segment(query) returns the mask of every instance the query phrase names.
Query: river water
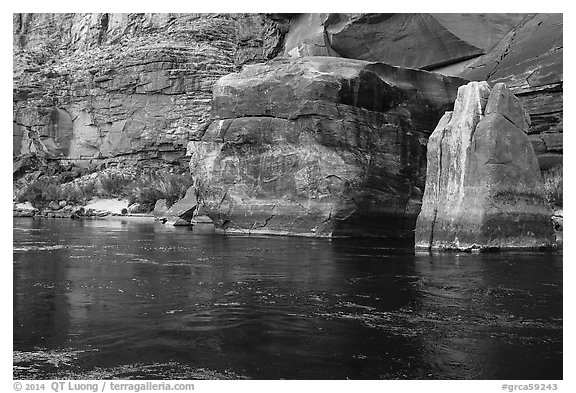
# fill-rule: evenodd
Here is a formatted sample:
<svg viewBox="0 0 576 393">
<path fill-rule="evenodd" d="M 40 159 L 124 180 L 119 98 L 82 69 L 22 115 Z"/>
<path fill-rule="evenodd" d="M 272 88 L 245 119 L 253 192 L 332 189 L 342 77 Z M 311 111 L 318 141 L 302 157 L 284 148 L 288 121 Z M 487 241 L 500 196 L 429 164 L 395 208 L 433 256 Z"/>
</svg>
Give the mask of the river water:
<svg viewBox="0 0 576 393">
<path fill-rule="evenodd" d="M 414 254 L 409 245 L 371 239 L 339 240 L 276 237 L 246 237 L 196 233 L 184 228 L 167 228 L 159 223 L 112 220 L 71 220 L 14 218 L 13 275 L 14 377 L 32 379 L 59 378 L 108 378 L 175 379 L 179 378 L 332 379 L 562 379 L 562 253 L 439 254 Z"/>
</svg>

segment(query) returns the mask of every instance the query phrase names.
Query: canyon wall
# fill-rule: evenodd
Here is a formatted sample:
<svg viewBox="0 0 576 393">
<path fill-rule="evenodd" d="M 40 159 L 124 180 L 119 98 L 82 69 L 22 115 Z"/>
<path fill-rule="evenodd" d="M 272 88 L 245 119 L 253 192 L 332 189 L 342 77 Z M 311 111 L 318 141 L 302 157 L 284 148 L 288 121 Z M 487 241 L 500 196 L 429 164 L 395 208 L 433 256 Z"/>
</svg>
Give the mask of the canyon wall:
<svg viewBox="0 0 576 393">
<path fill-rule="evenodd" d="M 92 14 L 13 14 L 14 63 L 13 151 L 15 156 L 31 153 L 44 155 L 85 165 L 113 161 L 185 163 L 185 145 L 200 126 L 209 120 L 212 86 L 219 77 L 238 70 L 245 64 L 253 64 L 284 56 L 330 56 L 382 62 L 392 65 L 424 69 L 472 80 L 486 80 L 490 83 L 506 83 L 521 100 L 532 119 L 530 138 L 543 170 L 562 163 L 563 139 L 562 14 L 116 14 L 96 13 Z"/>
<path fill-rule="evenodd" d="M 174 163 L 185 162 L 185 147 L 198 126 L 209 119 L 213 84 L 219 77 L 235 71 L 245 64 L 265 61 L 282 51 L 286 21 L 280 16 L 257 14 L 224 14 L 220 15 L 192 14 L 14 14 L 14 100 L 13 151 L 15 156 L 31 153 L 72 161 L 77 164 L 86 165 L 115 161 Z"/>
<path fill-rule="evenodd" d="M 13 150 L 16 173 L 25 172 L 31 157 L 94 168 L 117 163 L 150 167 L 189 166 L 196 183 L 188 195 L 197 197 L 198 205 L 221 227 L 244 232 L 269 232 L 319 236 L 411 236 L 425 186 L 426 142 L 445 111 L 451 111 L 458 87 L 472 80 L 506 84 L 519 99 L 532 121 L 526 131 L 541 171 L 562 164 L 563 142 L 563 47 L 562 14 L 99 14 L 14 14 Z"/>
<path fill-rule="evenodd" d="M 531 143 L 537 154 L 540 167 L 543 171 L 562 164 L 563 142 L 563 14 L 304 14 L 292 17 L 285 43 L 285 54 L 289 56 L 306 56 L 311 55 L 334 56 L 384 62 L 392 65 L 425 69 L 470 80 L 487 81 L 491 84 L 505 83 L 520 100 L 533 121 L 529 130 Z"/>
</svg>

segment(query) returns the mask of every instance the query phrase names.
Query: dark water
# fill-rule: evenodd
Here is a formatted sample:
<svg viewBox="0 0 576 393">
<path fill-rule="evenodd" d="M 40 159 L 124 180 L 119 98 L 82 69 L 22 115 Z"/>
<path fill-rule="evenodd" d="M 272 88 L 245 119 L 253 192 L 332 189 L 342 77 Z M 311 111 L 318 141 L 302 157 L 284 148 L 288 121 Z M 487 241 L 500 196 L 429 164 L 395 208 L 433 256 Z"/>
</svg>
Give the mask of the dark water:
<svg viewBox="0 0 576 393">
<path fill-rule="evenodd" d="M 562 379 L 562 254 L 529 253 L 416 255 L 408 248 L 393 248 L 381 240 L 324 240 L 276 237 L 239 237 L 196 234 L 183 228 L 166 228 L 157 223 L 14 219 L 14 376 L 21 378 L 71 377 L 142 378 L 366 379 L 390 378 L 409 379 Z"/>
</svg>

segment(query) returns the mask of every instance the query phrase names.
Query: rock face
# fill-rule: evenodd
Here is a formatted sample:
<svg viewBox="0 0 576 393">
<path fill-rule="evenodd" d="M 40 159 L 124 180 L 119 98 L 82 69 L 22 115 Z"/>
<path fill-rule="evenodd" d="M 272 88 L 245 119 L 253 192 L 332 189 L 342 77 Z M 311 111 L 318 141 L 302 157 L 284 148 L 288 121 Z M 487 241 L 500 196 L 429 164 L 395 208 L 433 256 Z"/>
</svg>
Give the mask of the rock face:
<svg viewBox="0 0 576 393">
<path fill-rule="evenodd" d="M 419 206 L 423 176 L 424 140 L 446 108 L 451 108 L 457 89 L 465 81 L 427 72 L 362 61 L 327 57 L 307 57 L 293 60 L 279 59 L 260 65 L 247 66 L 241 72 L 222 77 L 214 87 L 212 122 L 193 136 L 188 148 L 191 158 L 190 167 L 195 176 L 195 189 L 200 209 L 213 219 L 216 226 L 231 231 L 319 236 L 411 236 Z"/>
<path fill-rule="evenodd" d="M 477 56 L 483 53 L 481 49 L 467 43 L 450 32 L 431 15 L 427 14 L 365 14 L 343 18 L 340 14 L 328 19 L 328 35 L 331 46 L 338 53 L 345 57 L 369 60 L 376 60 L 391 64 L 396 64 L 408 67 L 427 69 L 432 69 L 441 65 Z"/>
<path fill-rule="evenodd" d="M 563 14 L 533 14 L 527 16 L 515 27 L 490 51 L 484 55 L 461 65 L 459 70 L 438 70 L 451 75 L 456 75 L 471 80 L 486 80 L 491 83 L 505 83 L 520 100 L 531 118 L 532 122 L 529 132 L 534 147 L 537 152 L 541 169 L 546 170 L 553 166 L 562 164 L 563 98 Z"/>
<path fill-rule="evenodd" d="M 311 14 L 303 14 L 295 16 L 291 19 L 289 32 L 287 32 L 284 49 L 284 54 L 292 57 L 315 56 L 324 56 L 341 57 L 330 45 L 326 31 L 326 23 L 331 14 L 321 13 L 313 13 Z"/>
<path fill-rule="evenodd" d="M 562 67 L 562 14 L 164 14 L 13 14 L 14 59 L 13 156 L 36 154 L 85 165 L 121 161 L 172 164 L 186 162 L 185 145 L 209 117 L 212 86 L 219 77 L 238 70 L 242 65 L 262 62 L 280 56 L 332 56 L 384 62 L 391 65 L 422 68 L 471 80 L 487 80 L 492 83 L 505 82 L 520 99 L 532 118 L 530 136 L 542 170 L 561 164 L 563 148 Z"/>
<path fill-rule="evenodd" d="M 472 46 L 482 49 L 486 53 L 492 50 L 499 42 L 506 35 L 526 17 L 526 14 L 513 13 L 435 13 L 431 15 L 445 28 L 460 39 Z"/>
<path fill-rule="evenodd" d="M 308 56 L 312 55 L 333 56 L 384 62 L 392 65 L 419 68 L 476 81 L 486 80 L 492 84 L 504 82 L 520 100 L 533 120 L 529 132 L 542 171 L 562 164 L 563 98 L 563 14 L 304 14 L 292 17 L 285 43 L 285 54 L 291 56 Z"/>
<path fill-rule="evenodd" d="M 451 108 L 460 79 L 392 66 L 413 67 L 490 83 L 505 82 L 530 114 L 531 122 L 520 112 L 514 114 L 517 102 L 504 93 L 494 105 L 527 134 L 542 170 L 561 165 L 563 149 L 562 66 L 562 14 L 47 14 L 14 14 L 13 134 L 14 176 L 24 183 L 71 163 L 87 166 L 106 164 L 185 165 L 190 161 L 197 184 L 186 203 L 209 212 L 217 225 L 241 231 L 265 231 L 319 236 L 406 235 L 413 228 L 424 186 L 424 144 L 443 113 Z M 251 66 L 236 74 L 243 65 L 260 63 L 283 56 L 296 57 L 294 61 L 279 59 L 265 65 Z M 479 116 L 501 118 L 483 108 Z"/>
<path fill-rule="evenodd" d="M 432 69 L 482 55 L 492 48 L 515 26 L 521 21 L 525 14 L 302 14 L 292 18 L 289 31 L 285 43 L 285 54 L 292 56 L 306 56 L 315 55 L 336 56 L 373 61 L 378 61 L 393 65 L 426 69 Z"/>
<path fill-rule="evenodd" d="M 534 248 L 551 246 L 554 242 L 551 213 L 545 202 L 537 159 L 527 135 L 529 120 L 524 113 L 520 101 L 502 84 L 496 84 L 491 92 L 487 82 L 472 82 L 459 89 L 453 112 L 446 112 L 428 141 L 426 186 L 422 207 L 416 226 L 415 242 L 418 249 L 455 249 Z"/>
<path fill-rule="evenodd" d="M 182 162 L 190 135 L 209 117 L 212 85 L 221 76 L 234 71 L 243 64 L 264 61 L 275 56 L 282 50 L 285 31 L 281 17 L 272 18 L 264 14 L 222 15 L 200 14 L 14 14 L 14 122 L 13 133 L 14 155 L 33 153 L 83 164 L 123 160 L 171 163 Z"/>
</svg>

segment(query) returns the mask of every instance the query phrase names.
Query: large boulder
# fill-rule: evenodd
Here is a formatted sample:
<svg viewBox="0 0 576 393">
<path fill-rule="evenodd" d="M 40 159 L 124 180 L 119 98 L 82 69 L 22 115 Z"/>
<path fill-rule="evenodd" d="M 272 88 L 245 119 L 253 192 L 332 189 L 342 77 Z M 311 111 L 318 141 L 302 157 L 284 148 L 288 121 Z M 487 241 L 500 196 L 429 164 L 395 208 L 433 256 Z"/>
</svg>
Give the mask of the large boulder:
<svg viewBox="0 0 576 393">
<path fill-rule="evenodd" d="M 296 59 L 279 59 L 260 65 L 247 66 L 241 72 L 221 78 L 214 87 L 212 122 L 194 135 L 188 147 L 191 171 L 195 176 L 195 191 L 200 207 L 214 221 L 215 225 L 229 231 L 317 236 L 411 236 L 419 206 L 420 189 L 423 185 L 424 141 L 444 111 L 452 106 L 457 90 L 466 81 L 427 72 L 362 61 L 329 57 L 307 57 Z"/>
<path fill-rule="evenodd" d="M 497 84 L 491 91 L 487 82 L 471 82 L 460 88 L 453 112 L 446 113 L 431 136 L 428 143 L 426 186 L 422 207 L 416 224 L 415 243 L 417 249 L 452 249 L 535 248 L 551 246 L 554 242 L 550 210 L 545 203 L 542 181 L 535 154 L 527 134 L 529 122 L 518 99 L 502 84 Z"/>
</svg>

